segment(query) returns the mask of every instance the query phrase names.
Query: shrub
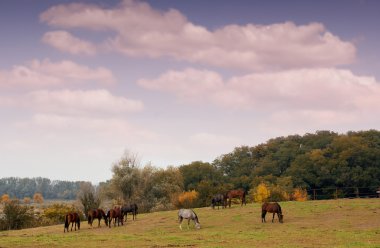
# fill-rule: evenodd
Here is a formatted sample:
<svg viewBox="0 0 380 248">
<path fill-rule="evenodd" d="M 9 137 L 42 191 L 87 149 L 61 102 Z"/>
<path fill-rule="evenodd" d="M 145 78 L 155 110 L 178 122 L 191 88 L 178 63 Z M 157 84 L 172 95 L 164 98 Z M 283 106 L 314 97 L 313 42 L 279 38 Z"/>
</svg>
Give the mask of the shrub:
<svg viewBox="0 0 380 248">
<path fill-rule="evenodd" d="M 307 193 L 307 191 L 305 189 L 297 188 L 295 189 L 294 190 L 294 191 L 292 195 L 292 199 L 296 201 L 306 201 L 308 196 Z"/>
<path fill-rule="evenodd" d="M 35 193 L 33 197 L 33 201 L 38 204 L 42 204 L 44 201 L 44 199 L 41 193 Z"/>
<path fill-rule="evenodd" d="M 64 217 L 67 213 L 71 212 L 75 212 L 73 211 L 80 213 L 73 205 L 59 204 L 56 203 L 44 209 L 43 216 L 50 220 L 50 223 L 54 224 L 58 224 L 63 222 L 64 221 Z"/>
<path fill-rule="evenodd" d="M 254 187 L 253 193 L 252 191 L 254 201 L 259 203 L 267 201 L 271 193 L 269 189 L 268 188 L 265 183 L 260 183 L 255 189 Z"/>
<path fill-rule="evenodd" d="M 270 201 L 276 202 L 283 201 L 288 201 L 290 199 L 289 195 L 281 186 L 277 185 L 270 187 L 270 197 L 267 199 Z"/>
<path fill-rule="evenodd" d="M 5 203 L 9 202 L 10 200 L 10 198 L 8 194 L 3 194 L 1 197 L 0 202 Z"/>
<path fill-rule="evenodd" d="M 4 217 L 2 218 L 1 225 L 2 230 L 21 229 L 21 228 L 30 227 L 33 225 L 33 219 L 34 221 L 33 215 L 32 208 L 25 206 L 20 205 L 19 200 L 15 199 L 17 200 L 11 200 L 5 203 L 4 206 L 3 213 Z"/>
<path fill-rule="evenodd" d="M 179 208 L 183 207 L 184 208 L 189 208 L 193 207 L 194 203 L 198 196 L 198 192 L 197 192 L 194 190 L 190 191 L 186 191 L 182 193 L 179 194 L 178 197 L 177 207 Z"/>
</svg>

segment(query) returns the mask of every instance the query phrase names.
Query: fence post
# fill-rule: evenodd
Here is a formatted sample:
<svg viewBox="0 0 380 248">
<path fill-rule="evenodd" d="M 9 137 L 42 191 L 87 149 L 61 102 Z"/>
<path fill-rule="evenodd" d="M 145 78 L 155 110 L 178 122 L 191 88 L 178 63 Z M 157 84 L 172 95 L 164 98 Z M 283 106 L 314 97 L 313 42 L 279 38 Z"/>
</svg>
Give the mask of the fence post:
<svg viewBox="0 0 380 248">
<path fill-rule="evenodd" d="M 336 188 L 335 193 L 335 199 L 339 198 L 338 197 L 338 188 Z"/>
<path fill-rule="evenodd" d="M 359 198 L 359 189 L 360 188 L 356 187 L 356 198 Z"/>
<path fill-rule="evenodd" d="M 313 200 L 316 200 L 316 191 L 317 190 L 313 189 Z"/>
</svg>

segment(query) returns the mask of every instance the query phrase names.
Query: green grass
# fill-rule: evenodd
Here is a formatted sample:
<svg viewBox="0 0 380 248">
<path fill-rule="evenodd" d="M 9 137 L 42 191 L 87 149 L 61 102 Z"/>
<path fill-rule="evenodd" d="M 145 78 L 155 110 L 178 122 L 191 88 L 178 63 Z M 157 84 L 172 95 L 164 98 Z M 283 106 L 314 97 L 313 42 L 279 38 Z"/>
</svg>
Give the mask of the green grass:
<svg viewBox="0 0 380 248">
<path fill-rule="evenodd" d="M 284 223 L 280 224 L 276 218 L 275 223 L 271 223 L 271 214 L 267 215 L 267 223 L 261 223 L 261 213 L 259 204 L 251 204 L 241 207 L 237 204 L 230 209 L 213 210 L 209 208 L 196 209 L 202 228 L 196 231 L 192 223 L 189 230 L 185 221 L 183 225 L 183 231 L 179 229 L 177 221 L 177 211 L 168 211 L 145 214 L 140 214 L 137 221 L 129 220 L 123 227 L 109 228 L 102 222 L 102 228 L 90 228 L 84 220 L 81 224 L 81 231 L 63 233 L 63 225 L 36 228 L 13 231 L 0 232 L 0 247 L 155 247 L 267 247 L 299 248 L 314 247 L 335 247 L 339 248 L 358 247 L 380 247 L 380 199 L 346 199 L 342 200 L 333 200 L 298 202 L 280 202 L 284 215 Z"/>
</svg>

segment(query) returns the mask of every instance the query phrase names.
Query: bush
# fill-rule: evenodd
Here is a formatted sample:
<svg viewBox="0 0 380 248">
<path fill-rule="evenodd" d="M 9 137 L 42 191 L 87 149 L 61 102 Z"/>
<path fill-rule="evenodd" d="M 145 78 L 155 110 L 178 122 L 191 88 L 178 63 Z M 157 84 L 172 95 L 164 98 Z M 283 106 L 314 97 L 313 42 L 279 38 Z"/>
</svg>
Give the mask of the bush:
<svg viewBox="0 0 380 248">
<path fill-rule="evenodd" d="M 67 213 L 72 212 L 78 212 L 81 216 L 81 212 L 76 209 L 73 205 L 59 204 L 56 203 L 44 209 L 44 211 L 43 216 L 48 219 L 50 223 L 54 224 L 58 224 L 64 222 L 64 217 Z"/>
<path fill-rule="evenodd" d="M 254 188 L 251 194 L 252 195 L 255 202 L 259 202 L 259 203 L 267 201 L 270 196 L 271 192 L 270 191 L 266 185 L 265 183 L 261 183 L 255 188 Z"/>
<path fill-rule="evenodd" d="M 19 200 L 11 200 L 9 201 L 4 203 L 3 215 L 4 215 L 2 219 L 1 220 L 1 229 L 4 230 L 19 229 L 33 226 L 33 220 L 34 220 L 32 208 L 27 206 L 24 206 L 20 205 Z"/>
<path fill-rule="evenodd" d="M 295 190 L 294 188 L 294 191 L 292 195 L 292 199 L 296 201 L 306 201 L 308 197 L 307 192 L 305 189 L 296 188 Z"/>
<path fill-rule="evenodd" d="M 178 195 L 178 200 L 176 204 L 175 203 L 176 207 L 181 208 L 189 208 L 194 207 L 194 203 L 195 203 L 199 193 L 194 190 L 190 191 L 186 191 Z"/>
</svg>

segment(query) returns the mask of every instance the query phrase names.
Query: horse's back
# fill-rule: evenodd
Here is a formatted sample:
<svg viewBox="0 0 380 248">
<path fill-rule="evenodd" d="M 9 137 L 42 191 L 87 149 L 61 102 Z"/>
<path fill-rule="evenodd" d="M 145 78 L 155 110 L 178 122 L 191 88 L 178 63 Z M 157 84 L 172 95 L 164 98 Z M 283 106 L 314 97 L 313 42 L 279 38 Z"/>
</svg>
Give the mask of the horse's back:
<svg viewBox="0 0 380 248">
<path fill-rule="evenodd" d="M 190 209 L 180 209 L 178 212 L 178 216 L 186 219 L 191 218 L 195 213 Z"/>
<path fill-rule="evenodd" d="M 276 213 L 278 212 L 281 213 L 281 209 L 280 205 L 276 202 L 266 202 L 262 204 L 262 210 L 264 211 Z"/>
</svg>

